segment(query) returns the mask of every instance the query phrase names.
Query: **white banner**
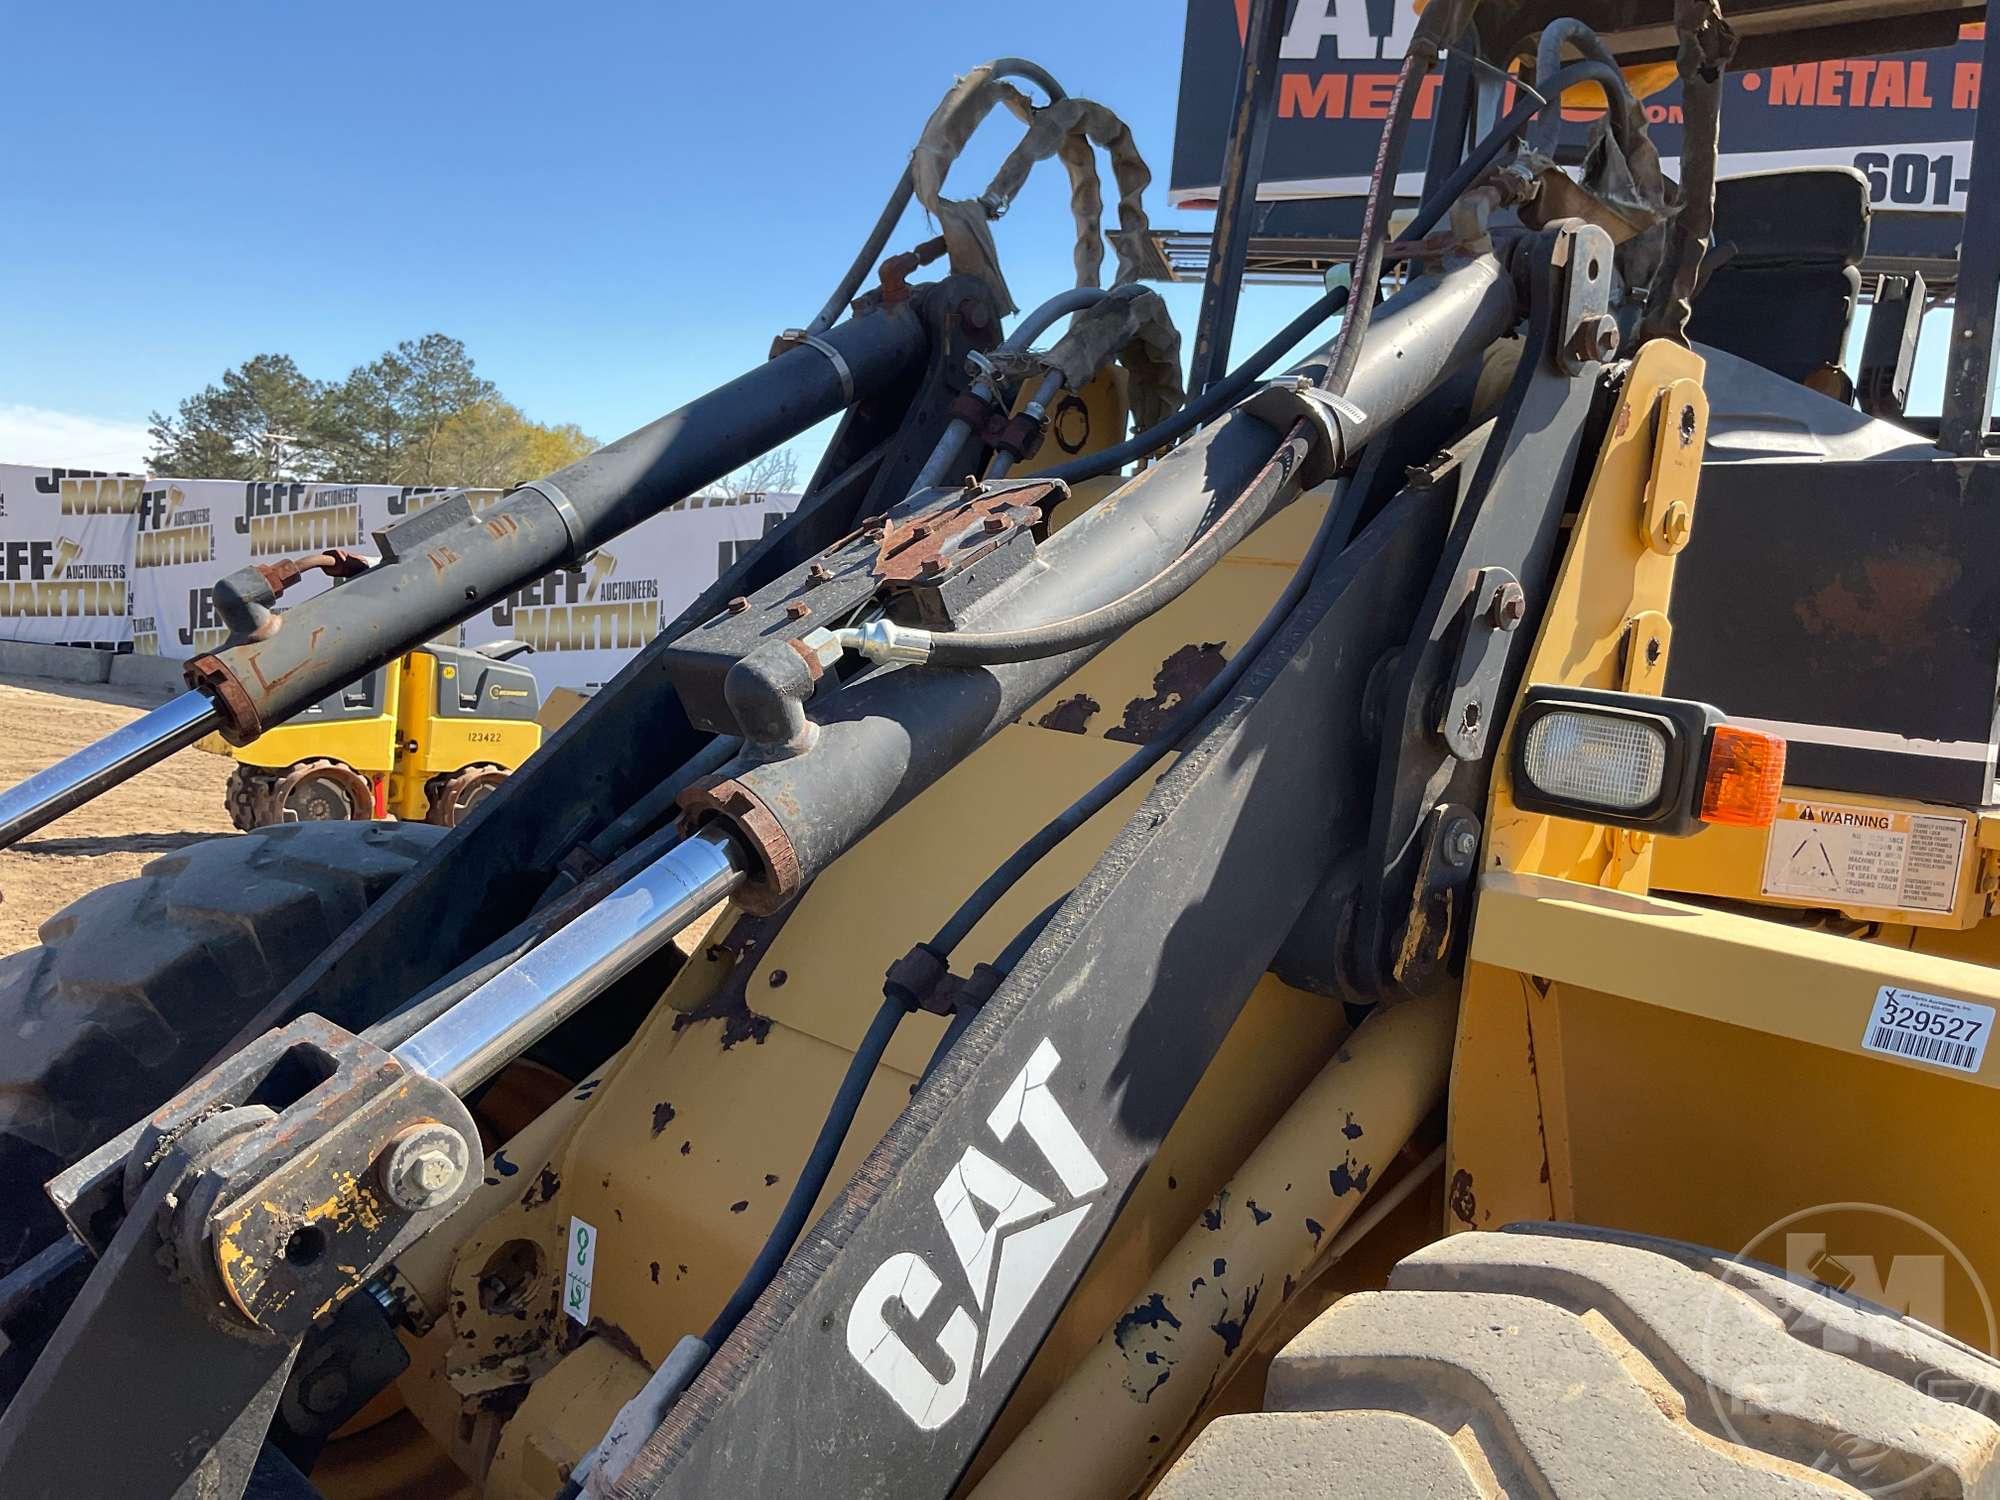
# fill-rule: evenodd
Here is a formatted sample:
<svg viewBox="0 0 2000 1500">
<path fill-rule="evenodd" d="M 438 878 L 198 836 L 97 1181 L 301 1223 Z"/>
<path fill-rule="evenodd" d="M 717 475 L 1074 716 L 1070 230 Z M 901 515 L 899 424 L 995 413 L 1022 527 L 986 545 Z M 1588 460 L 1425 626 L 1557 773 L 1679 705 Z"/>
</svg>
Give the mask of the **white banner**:
<svg viewBox="0 0 2000 1500">
<path fill-rule="evenodd" d="M 593 553 L 580 574 L 559 569 L 514 592 L 464 625 L 464 644 L 473 647 L 511 638 L 527 641 L 535 650 L 517 661 L 531 668 L 544 695 L 555 687 L 586 688 L 606 681 L 754 542 L 778 525 L 800 498 L 790 494 L 750 495 L 736 502 L 695 497 L 672 506 Z"/>
<path fill-rule="evenodd" d="M 143 476 L 84 470 L 0 465 L 0 639 L 114 648 L 129 639 L 128 577 Z"/>
<path fill-rule="evenodd" d="M 138 510 L 132 576 L 132 637 L 135 651 L 183 659 L 221 647 L 228 633 L 213 609 L 213 586 L 219 579 L 252 563 L 268 563 L 335 547 L 373 552 L 371 535 L 455 492 L 444 489 L 388 486 L 252 482 L 159 478 L 146 479 Z M 314 572 L 288 589 L 280 609 L 289 609 L 332 586 L 324 574 Z M 466 491 L 476 506 L 491 503 L 500 491 Z"/>
<path fill-rule="evenodd" d="M 134 479 L 124 556 L 132 558 L 130 625 L 134 651 L 182 660 L 220 647 L 228 633 L 213 609 L 214 583 L 242 567 L 339 546 L 373 552 L 372 534 L 431 507 L 457 490 L 160 478 Z M 525 639 L 535 650 L 521 661 L 533 670 L 543 693 L 560 686 L 580 689 L 607 681 L 745 549 L 777 525 L 797 502 L 797 495 L 771 494 L 734 501 L 692 498 L 657 515 L 593 554 L 581 572 L 557 570 L 520 589 L 445 636 L 471 647 L 508 639 Z M 282 607 L 288 609 L 331 586 L 322 574 L 309 574 L 287 592 Z M 495 502 L 501 490 L 464 491 L 477 510 Z"/>
</svg>

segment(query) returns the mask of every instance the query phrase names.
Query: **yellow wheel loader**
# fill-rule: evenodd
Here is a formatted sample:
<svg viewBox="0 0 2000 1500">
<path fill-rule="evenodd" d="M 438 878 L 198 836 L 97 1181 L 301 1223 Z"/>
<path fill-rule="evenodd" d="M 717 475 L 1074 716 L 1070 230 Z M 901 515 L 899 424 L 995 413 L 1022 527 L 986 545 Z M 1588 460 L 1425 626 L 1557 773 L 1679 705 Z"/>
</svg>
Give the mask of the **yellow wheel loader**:
<svg viewBox="0 0 2000 1500">
<path fill-rule="evenodd" d="M 231 746 L 218 735 L 214 740 L 238 762 L 224 791 L 232 822 L 242 831 L 299 821 L 397 819 L 453 827 L 540 746 L 539 695 L 532 670 L 509 662 L 528 648 L 520 642 L 501 642 L 471 650 L 430 644 L 311 705 L 246 746 Z"/>
<path fill-rule="evenodd" d="M 873 233 L 818 315 L 747 355 L 738 379 L 480 512 L 449 500 L 385 532 L 345 585 L 274 616 L 279 580 L 251 570 L 217 586 L 242 628 L 188 667 L 189 693 L 0 797 L 0 839 L 14 839 L 209 732 L 240 745 L 824 418 L 838 426 L 801 502 L 454 830 L 314 822 L 182 851 L 64 913 L 0 970 L 1 1491 L 8 1495 L 652 1497 L 1957 1496 L 2000 1492 L 2000 1235 L 1984 1144 L 2000 1133 L 2000 803 L 1995 793 L 2000 464 L 1987 453 L 2000 262 L 2000 110 L 1980 115 L 1940 421 L 1887 418 L 1827 395 L 1868 230 L 1866 182 L 1846 170 L 1766 173 L 1748 199 L 1715 182 L 1729 69 L 1945 38 L 1967 12 L 1932 4 L 1645 1 L 1582 8 L 1432 0 L 1407 42 L 1347 276 L 1231 369 L 1226 318 L 1246 266 L 1260 118 L 1277 90 L 1285 6 L 1248 0 L 1242 78 L 1189 389 L 1161 298 L 1140 153 L 1118 116 L 1016 57 L 967 72 L 940 103 Z M 1051 154 L 1072 173 L 1081 284 L 1013 311 L 987 225 Z M 944 196 L 951 159 L 1001 102 L 1027 134 L 979 196 Z M 1623 69 L 1674 65 L 1687 129 L 1671 182 Z M 1419 207 L 1389 236 L 1392 183 L 1418 109 L 1434 120 Z M 1092 144 L 1117 179 L 1114 285 L 1104 281 Z M 1560 106 L 1588 84 L 1610 107 L 1585 144 L 1563 139 Z M 944 234 L 890 253 L 913 198 Z"/>
</svg>

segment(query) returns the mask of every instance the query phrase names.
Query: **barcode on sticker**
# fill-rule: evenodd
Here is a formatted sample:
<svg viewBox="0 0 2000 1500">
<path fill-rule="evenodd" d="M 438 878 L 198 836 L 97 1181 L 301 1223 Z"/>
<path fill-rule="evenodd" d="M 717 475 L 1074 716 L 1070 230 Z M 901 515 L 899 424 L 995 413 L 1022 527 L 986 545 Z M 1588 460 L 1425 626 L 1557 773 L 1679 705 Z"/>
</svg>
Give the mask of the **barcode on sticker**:
<svg viewBox="0 0 2000 1500">
<path fill-rule="evenodd" d="M 1976 1054 L 1970 1046 L 1940 1038 L 1914 1035 L 1877 1026 L 1869 1045 L 1876 1050 L 1892 1052 L 1969 1071 L 1976 1069 Z"/>
<path fill-rule="evenodd" d="M 1994 1006 L 1891 986 L 1881 986 L 1867 1021 L 1861 1044 L 1865 1050 L 1947 1067 L 1966 1073 L 1978 1073 L 1995 1019 Z"/>
</svg>

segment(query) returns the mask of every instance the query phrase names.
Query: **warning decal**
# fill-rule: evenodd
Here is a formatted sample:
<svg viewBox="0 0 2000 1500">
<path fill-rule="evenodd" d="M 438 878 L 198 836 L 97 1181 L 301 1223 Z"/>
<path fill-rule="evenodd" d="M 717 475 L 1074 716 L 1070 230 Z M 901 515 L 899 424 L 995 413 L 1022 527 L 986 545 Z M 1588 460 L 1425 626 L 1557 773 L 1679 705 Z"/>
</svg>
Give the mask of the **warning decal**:
<svg viewBox="0 0 2000 1500">
<path fill-rule="evenodd" d="M 1969 827 L 1965 818 L 1854 805 L 1783 801 L 1770 831 L 1762 882 L 1763 894 L 1823 900 L 1834 905 L 1940 912 L 1953 910 Z"/>
</svg>

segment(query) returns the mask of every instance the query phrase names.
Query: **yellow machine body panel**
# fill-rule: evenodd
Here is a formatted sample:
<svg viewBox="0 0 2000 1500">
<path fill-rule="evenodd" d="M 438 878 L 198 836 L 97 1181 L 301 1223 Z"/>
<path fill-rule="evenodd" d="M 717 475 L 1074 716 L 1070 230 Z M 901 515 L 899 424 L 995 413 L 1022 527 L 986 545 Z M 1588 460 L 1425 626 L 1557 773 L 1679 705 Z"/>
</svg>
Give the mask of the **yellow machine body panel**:
<svg viewBox="0 0 2000 1500">
<path fill-rule="evenodd" d="M 881 999 L 882 974 L 917 932 L 928 932 L 1033 829 L 1101 777 L 1213 674 L 1262 618 L 1324 513 L 1324 490 L 1276 516 L 1177 603 L 1129 633 L 861 843 L 799 900 L 777 927 L 737 928 L 734 910 L 720 915 L 656 1012 L 590 1095 L 572 1130 L 546 1155 L 507 1155 L 513 1193 L 455 1254 L 449 1314 L 425 1343 L 445 1350 L 460 1393 L 532 1370 L 536 1384 L 510 1425 L 482 1415 L 462 1459 L 484 1465 L 488 1496 L 541 1495 L 683 1334 L 713 1318 L 771 1228 L 849 1059 Z M 989 1441 L 981 1472 L 1126 1307 L 1129 1298 L 1349 1032 L 1340 1006 L 1267 977 L 1258 988 Z M 525 1330 L 509 1304 L 487 1313 L 476 1293 L 488 1266 L 523 1244 L 538 1267 L 558 1266 L 573 1218 L 593 1227 L 597 1246 L 587 1327 L 557 1313 L 556 1326 Z M 1015 932 L 1080 879 L 1153 783 L 1149 775 L 1058 849 L 1001 901 L 961 947 L 959 967 L 992 959 Z M 846 1183 L 910 1097 L 945 1023 L 921 1013 L 905 1021 L 867 1093 L 817 1211 Z M 606 1336 L 641 1358 L 573 1372 L 567 1365 Z M 883 892 L 895 892 L 895 921 L 881 920 Z"/>
<path fill-rule="evenodd" d="M 1916 1315 L 1983 1349 L 2000 1335 L 1981 1285 L 2000 1284 L 2000 1251 L 1982 1159 L 1964 1147 L 2000 1131 L 2000 1057 L 1984 1055 L 1969 1068 L 1903 1056 L 1883 1047 L 1873 1017 L 1886 989 L 2000 1008 L 2000 930 L 1988 916 L 1996 829 L 1980 811 L 1787 785 L 1772 827 L 1708 827 L 1685 839 L 1661 838 L 1518 809 L 1504 757 L 1495 768 L 1484 866 L 1453 1057 L 1443 1229 L 1493 1229 L 1517 1220 L 1571 1220 L 1691 1240 L 1779 1265 Z M 1671 645 L 1672 560 L 1699 523 L 1695 497 L 1705 419 L 1697 355 L 1656 340 L 1634 361 L 1568 546 L 1525 682 L 1659 693 Z M 1920 911 L 1906 904 L 1784 894 L 1777 872 L 1799 831 L 1827 807 L 1889 830 L 1918 825 L 1941 852 Z M 1661 517 L 1683 504 L 1675 546 Z"/>
<path fill-rule="evenodd" d="M 244 765 L 278 770 L 307 760 L 324 758 L 341 761 L 372 779 L 388 775 L 396 760 L 399 732 L 401 672 L 395 666 L 387 670 L 383 711 L 363 717 L 302 717 L 267 730 L 248 746 L 228 747 L 230 757 Z"/>
<path fill-rule="evenodd" d="M 400 751 L 389 781 L 389 811 L 400 819 L 421 820 L 428 814 L 430 778 L 487 763 L 511 770 L 541 746 L 542 728 L 533 718 L 506 718 L 466 713 L 457 717 L 441 712 L 440 694 L 457 692 L 463 668 L 422 648 L 407 654 L 394 670 L 399 680 L 397 730 Z M 509 682 L 488 684 L 482 691 L 489 693 L 522 693 L 520 686 Z"/>
</svg>

